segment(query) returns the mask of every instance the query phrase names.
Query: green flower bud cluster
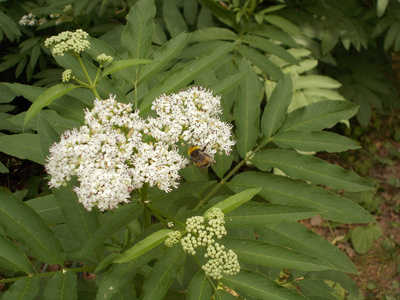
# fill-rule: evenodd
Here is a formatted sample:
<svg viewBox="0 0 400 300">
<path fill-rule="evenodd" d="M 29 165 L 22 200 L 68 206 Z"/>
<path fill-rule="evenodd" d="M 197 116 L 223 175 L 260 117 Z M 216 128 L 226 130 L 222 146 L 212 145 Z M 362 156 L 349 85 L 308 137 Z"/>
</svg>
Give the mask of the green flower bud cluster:
<svg viewBox="0 0 400 300">
<path fill-rule="evenodd" d="M 113 57 L 105 54 L 106 53 L 101 53 L 103 54 L 98 55 L 96 59 L 97 61 L 101 63 L 106 62 L 111 62 L 113 61 Z"/>
<path fill-rule="evenodd" d="M 237 256 L 232 250 L 225 250 L 225 246 L 215 242 L 214 237 L 220 239 L 227 234 L 225 227 L 224 215 L 220 208 L 213 208 L 207 215 L 207 225 L 205 225 L 205 219 L 201 216 L 195 216 L 186 220 L 186 234 L 183 238 L 179 231 L 174 231 L 169 234 L 165 244 L 170 247 L 180 241 L 184 251 L 192 255 L 196 255 L 196 248 L 200 246 L 206 247 L 207 251 L 204 258 L 209 258 L 208 262 L 202 267 L 206 274 L 212 278 L 217 280 L 222 278 L 223 275 L 232 275 L 237 274 L 240 270 L 240 268 Z"/>
<path fill-rule="evenodd" d="M 63 56 L 65 52 L 71 51 L 78 54 L 86 49 L 90 48 L 90 44 L 87 39 L 89 34 L 81 29 L 77 29 L 75 32 L 67 31 L 62 32 L 56 36 L 53 36 L 45 40 L 45 46 L 49 48 L 53 46 L 52 50 L 53 57 L 58 55 Z"/>
<path fill-rule="evenodd" d="M 72 70 L 70 69 L 66 69 L 62 74 L 62 82 L 69 82 L 71 77 Z"/>
</svg>

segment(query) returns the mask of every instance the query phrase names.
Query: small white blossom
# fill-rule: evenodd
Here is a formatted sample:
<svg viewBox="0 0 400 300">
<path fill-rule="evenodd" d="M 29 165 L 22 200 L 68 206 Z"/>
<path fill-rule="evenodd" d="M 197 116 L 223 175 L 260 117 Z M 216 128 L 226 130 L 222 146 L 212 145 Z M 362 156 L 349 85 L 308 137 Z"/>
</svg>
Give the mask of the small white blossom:
<svg viewBox="0 0 400 300">
<path fill-rule="evenodd" d="M 98 55 L 96 59 L 98 61 L 102 63 L 105 62 L 111 62 L 113 61 L 113 57 L 105 54 L 106 53 L 101 53 L 103 54 Z"/>
<path fill-rule="evenodd" d="M 166 239 L 165 244 L 166 246 L 171 247 L 176 244 L 179 243 L 182 237 L 182 234 L 178 231 L 174 231 L 168 234 L 168 238 Z"/>
<path fill-rule="evenodd" d="M 89 34 L 81 29 L 77 29 L 75 32 L 67 31 L 62 32 L 56 36 L 53 36 L 45 40 L 45 46 L 49 48 L 49 47 L 53 46 L 52 51 L 53 57 L 58 55 L 63 56 L 65 52 L 69 52 L 70 51 L 78 54 L 86 49 L 90 48 L 90 44 L 87 39 Z"/>
<path fill-rule="evenodd" d="M 29 26 L 41 25 L 49 21 L 44 17 L 43 17 L 39 19 L 36 18 L 36 15 L 30 13 L 27 15 L 22 16 L 18 23 L 20 24 L 18 25 Z"/>
</svg>

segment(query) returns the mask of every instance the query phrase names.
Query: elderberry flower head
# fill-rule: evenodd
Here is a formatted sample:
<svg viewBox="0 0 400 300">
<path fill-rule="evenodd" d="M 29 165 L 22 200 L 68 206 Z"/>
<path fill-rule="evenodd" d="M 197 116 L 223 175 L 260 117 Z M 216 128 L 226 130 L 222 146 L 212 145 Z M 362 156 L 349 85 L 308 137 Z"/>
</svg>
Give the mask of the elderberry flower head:
<svg viewBox="0 0 400 300">
<path fill-rule="evenodd" d="M 86 49 L 90 48 L 90 44 L 87 39 L 89 34 L 81 29 L 77 29 L 75 32 L 67 31 L 62 32 L 56 36 L 53 36 L 45 40 L 45 46 L 49 48 L 49 47 L 53 46 L 52 51 L 53 57 L 58 55 L 63 56 L 65 52 L 69 52 L 70 51 L 78 54 Z"/>
<path fill-rule="evenodd" d="M 113 61 L 113 57 L 111 56 L 109 56 L 104 53 L 103 53 L 99 55 L 98 55 L 96 59 L 98 62 L 102 63 L 107 62 L 111 62 Z"/>
<path fill-rule="evenodd" d="M 70 69 L 66 69 L 62 74 L 62 82 L 69 82 L 71 77 L 72 70 Z"/>
<path fill-rule="evenodd" d="M 154 138 L 170 143 L 176 143 L 180 142 L 184 144 L 195 145 L 203 149 L 212 159 L 217 152 L 229 154 L 235 142 L 230 139 L 231 135 L 231 125 L 220 120 L 219 115 L 222 114 L 222 109 L 219 96 L 213 96 L 212 92 L 202 87 L 195 86 L 179 93 L 168 95 L 162 95 L 155 99 L 152 104 L 152 109 L 157 113 L 158 117 L 149 119 L 149 131 Z"/>
</svg>

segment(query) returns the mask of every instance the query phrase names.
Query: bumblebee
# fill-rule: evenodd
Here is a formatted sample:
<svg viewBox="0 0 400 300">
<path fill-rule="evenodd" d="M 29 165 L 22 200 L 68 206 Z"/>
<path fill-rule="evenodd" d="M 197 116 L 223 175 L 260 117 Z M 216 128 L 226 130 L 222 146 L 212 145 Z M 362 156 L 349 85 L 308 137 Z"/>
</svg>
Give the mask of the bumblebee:
<svg viewBox="0 0 400 300">
<path fill-rule="evenodd" d="M 201 151 L 200 147 L 191 145 L 189 147 L 188 153 L 193 163 L 199 168 L 203 170 L 204 170 L 211 165 L 215 163 L 215 162 L 210 156 L 203 152 L 205 150 L 205 146 Z"/>
</svg>

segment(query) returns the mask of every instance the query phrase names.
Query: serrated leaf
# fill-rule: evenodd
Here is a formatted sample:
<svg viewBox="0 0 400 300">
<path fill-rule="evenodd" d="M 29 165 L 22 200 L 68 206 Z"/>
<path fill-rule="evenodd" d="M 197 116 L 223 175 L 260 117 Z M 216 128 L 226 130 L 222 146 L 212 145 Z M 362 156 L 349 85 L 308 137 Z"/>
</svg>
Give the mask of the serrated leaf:
<svg viewBox="0 0 400 300">
<path fill-rule="evenodd" d="M 152 59 L 152 63 L 143 66 L 140 71 L 139 79 L 139 83 L 144 81 L 150 78 L 165 68 L 171 60 L 175 58 L 182 50 L 188 42 L 190 38 L 190 34 L 184 32 L 173 38 L 166 43 L 160 48 L 156 51 L 154 53 L 151 58 Z"/>
<path fill-rule="evenodd" d="M 55 235 L 47 226 L 42 219 L 38 216 L 34 210 L 21 201 L 8 191 L 0 187 L 0 197 L 3 201 L 0 201 L 0 224 L 4 229 L 6 233 L 24 244 L 25 247 L 29 248 L 40 261 L 50 264 L 58 264 L 63 265 L 65 258 L 65 254 L 61 247 L 59 242 Z"/>
<path fill-rule="evenodd" d="M 72 233 L 76 239 L 82 243 L 82 244 L 86 242 L 93 233 L 95 232 L 99 225 L 98 219 L 95 211 L 89 212 L 84 207 L 79 201 L 75 192 L 73 192 L 73 187 L 78 185 L 77 179 L 72 179 L 71 181 L 67 182 L 66 187 L 62 186 L 56 189 L 52 189 L 54 195 L 60 209 L 62 213 L 63 219 L 65 223 Z"/>
<path fill-rule="evenodd" d="M 290 104 L 292 100 L 293 95 L 293 91 L 292 80 L 290 74 L 286 74 L 281 80 L 279 80 L 268 101 L 263 113 L 261 123 L 261 130 L 264 136 L 264 139 L 268 139 L 276 132 L 277 132 L 282 125 L 286 117 L 287 113 L 287 109 Z"/>
<path fill-rule="evenodd" d="M 49 105 L 55 100 L 59 98 L 63 95 L 78 87 L 76 85 L 68 83 L 62 83 L 51 87 L 45 90 L 34 102 L 28 110 L 25 117 L 24 124 L 24 125 L 37 114 L 38 114 L 40 110 L 44 107 Z"/>
<path fill-rule="evenodd" d="M 121 228 L 136 219 L 143 211 L 143 207 L 137 203 L 132 203 L 118 208 L 113 215 L 109 218 L 91 235 L 89 239 L 84 245 L 81 250 L 81 253 L 84 254 L 89 251 L 95 248 L 103 242 L 109 237 Z"/>
<path fill-rule="evenodd" d="M 65 271 L 59 272 L 50 279 L 46 284 L 43 295 L 43 299 L 48 300 L 73 300 L 78 299 L 77 290 L 77 275 L 72 271 L 67 270 Z"/>
<path fill-rule="evenodd" d="M 266 276 L 259 273 L 246 270 L 241 270 L 237 275 L 231 276 L 222 277 L 221 282 L 227 286 L 231 289 L 234 290 L 240 294 L 241 291 L 248 295 L 257 299 L 280 300 L 286 300 L 305 299 L 303 296 L 292 290 L 286 288 L 280 285 Z"/>
<path fill-rule="evenodd" d="M 135 3 L 130 10 L 128 15 L 126 17 L 127 23 L 121 36 L 121 43 L 130 53 L 132 58 L 140 59 L 141 58 L 145 58 L 150 47 L 155 27 L 153 19 L 156 13 L 156 8 L 153 0 L 140 0 Z"/>
<path fill-rule="evenodd" d="M 326 76 L 320 75 L 302 75 L 304 76 L 297 77 L 293 79 L 293 86 L 295 90 L 299 89 L 308 88 L 320 88 L 335 89 L 341 87 L 341 83 L 332 78 Z"/>
<path fill-rule="evenodd" d="M 281 69 L 272 62 L 267 56 L 262 54 L 256 50 L 244 45 L 239 45 L 238 49 L 240 54 L 262 70 L 265 74 L 277 80 L 281 79 L 283 77 L 283 73 Z"/>
<path fill-rule="evenodd" d="M 206 219 L 207 218 L 207 214 L 214 208 L 219 208 L 225 214 L 226 214 L 234 210 L 239 207 L 243 204 L 252 199 L 255 195 L 261 191 L 261 188 L 252 188 L 254 189 L 249 189 L 241 192 L 229 197 L 226 199 L 209 208 L 203 215 Z"/>
<path fill-rule="evenodd" d="M 340 222 L 353 223 L 358 223 L 375 222 L 374 218 L 364 209 L 352 201 L 319 187 L 311 186 L 303 182 L 293 180 L 282 176 L 257 172 L 246 172 L 235 176 L 228 185 L 233 191 L 238 192 L 253 187 L 260 187 L 264 188 L 258 194 L 272 203 L 287 205 L 295 205 L 309 207 L 322 211 L 321 216 L 324 218 Z"/>
<path fill-rule="evenodd" d="M 200 300 L 211 299 L 212 292 L 210 284 L 204 272 L 205 271 L 199 271 L 192 279 L 189 284 L 188 290 L 187 293 L 187 299 L 190 300 Z"/>
<path fill-rule="evenodd" d="M 0 136 L 0 151 L 19 158 L 22 159 L 28 159 L 42 165 L 46 164 L 45 163 L 45 159 L 42 153 L 39 137 L 40 136 L 36 134 L 26 133 L 19 134 Z"/>
<path fill-rule="evenodd" d="M 332 188 L 343 189 L 355 192 L 369 190 L 374 188 L 369 183 L 355 173 L 344 169 L 338 165 L 332 164 L 313 156 L 301 154 L 296 152 L 279 149 L 269 149 L 258 152 L 250 161 L 258 168 L 263 171 L 267 171 L 271 168 L 278 168 L 291 178 L 294 179 L 300 179 L 312 182 L 312 183 L 325 185 Z"/>
<path fill-rule="evenodd" d="M 291 130 L 289 131 L 280 132 L 272 138 L 272 142 L 278 146 L 282 148 L 293 148 L 298 150 L 308 152 L 317 151 L 325 151 L 330 153 L 346 151 L 352 149 L 356 149 L 360 148 L 359 144 L 352 140 L 348 138 L 335 133 L 328 132 L 324 131 L 303 131 Z"/>
<path fill-rule="evenodd" d="M 185 64 L 179 68 L 169 73 L 169 75 L 162 81 L 151 89 L 146 95 L 140 107 L 141 113 L 147 113 L 151 106 L 151 103 L 154 99 L 156 97 L 163 93 L 168 94 L 176 91 L 190 83 L 194 78 L 203 71 L 208 68 L 227 55 L 231 51 L 235 48 L 235 44 L 229 44 L 220 47 L 208 54 L 204 55 L 197 59 L 191 61 Z"/>
<path fill-rule="evenodd" d="M 39 279 L 36 275 L 31 277 L 26 277 L 16 281 L 2 296 L 1 299 L 4 300 L 34 300 L 37 295 L 38 295 L 40 287 L 39 283 Z"/>
<path fill-rule="evenodd" d="M 168 290 L 176 276 L 178 272 L 182 267 L 184 262 L 185 262 L 186 254 L 183 250 L 180 244 L 174 246 L 166 251 L 164 255 L 158 259 L 148 277 L 145 282 L 143 287 L 143 291 L 141 299 L 163 299 Z"/>
<path fill-rule="evenodd" d="M 147 64 L 152 63 L 152 60 L 146 59 L 138 59 L 134 58 L 132 59 L 120 60 L 112 62 L 110 65 L 105 68 L 104 68 L 102 76 L 103 77 L 108 75 L 122 70 L 129 67 L 138 65 L 143 64 Z"/>
<path fill-rule="evenodd" d="M 257 227 L 256 230 L 261 240 L 273 244 L 296 250 L 318 258 L 327 262 L 333 265 L 338 269 L 345 272 L 358 274 L 357 270 L 348 257 L 338 248 L 314 232 L 296 222 L 286 222 L 279 224 L 268 224 L 265 226 Z"/>
<path fill-rule="evenodd" d="M 236 125 L 236 143 L 238 151 L 241 157 L 245 157 L 247 152 L 249 152 L 254 146 L 259 135 L 260 94 L 259 84 L 257 75 L 248 63 L 244 59 L 239 67 L 239 71 L 242 72 L 248 73 L 247 77 L 239 86 L 234 106 L 234 113 Z"/>
<path fill-rule="evenodd" d="M 260 49 L 276 56 L 290 63 L 297 64 L 298 60 L 291 54 L 287 50 L 268 40 L 264 38 L 253 35 L 246 35 L 242 37 L 242 41 L 252 46 Z"/>
<path fill-rule="evenodd" d="M 298 220 L 310 218 L 322 212 L 314 209 L 305 207 L 274 204 L 269 204 L 254 202 L 250 202 L 244 204 L 235 210 L 225 215 L 225 227 L 232 227 L 255 226 L 264 226 L 268 224 L 278 223 Z"/>
<path fill-rule="evenodd" d="M 4 268 L 8 270 L 17 271 L 22 271 L 28 274 L 32 271 L 31 265 L 29 260 L 25 254 L 20 248 L 16 246 L 15 242 L 11 242 L 6 236 L 0 235 L 0 264 L 1 268 Z"/>
<path fill-rule="evenodd" d="M 239 261 L 263 266 L 281 268 L 291 268 L 299 270 L 312 271 L 331 270 L 337 268 L 331 264 L 317 258 L 311 255 L 302 253 L 298 251 L 280 246 L 274 245 L 259 241 L 247 239 L 224 238 L 223 243 L 226 248 L 232 250 L 237 254 Z"/>
<path fill-rule="evenodd" d="M 350 118 L 356 114 L 359 106 L 349 101 L 331 101 L 323 101 L 304 106 L 295 110 L 288 114 L 286 119 L 279 132 L 292 130 L 303 131 L 316 131 L 332 127 L 339 122 Z"/>
<path fill-rule="evenodd" d="M 131 261 L 135 259 L 164 242 L 167 238 L 169 233 L 174 231 L 170 229 L 161 229 L 151 234 L 136 244 L 118 257 L 114 262 L 117 263 L 122 263 Z"/>
</svg>

